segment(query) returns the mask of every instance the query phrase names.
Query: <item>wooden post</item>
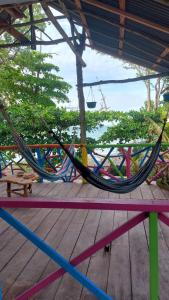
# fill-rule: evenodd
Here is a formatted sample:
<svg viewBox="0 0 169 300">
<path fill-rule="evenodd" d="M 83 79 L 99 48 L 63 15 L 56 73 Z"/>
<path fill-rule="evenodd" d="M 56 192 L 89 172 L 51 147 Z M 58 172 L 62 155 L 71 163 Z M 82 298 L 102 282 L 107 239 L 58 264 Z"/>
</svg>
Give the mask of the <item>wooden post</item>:
<svg viewBox="0 0 169 300">
<path fill-rule="evenodd" d="M 79 112 L 80 122 L 80 140 L 82 147 L 82 161 L 85 166 L 87 166 L 87 159 L 86 140 L 86 130 L 85 111 L 85 100 L 83 90 L 83 67 L 81 62 L 76 55 L 76 63 L 77 81 L 77 88 L 79 105 L 79 109 L 80 113 Z M 76 52 L 77 50 L 79 54 L 82 57 L 83 52 L 85 43 L 85 38 L 82 34 L 82 37 L 80 45 L 76 44 Z M 85 182 L 84 180 L 83 183 Z"/>
<path fill-rule="evenodd" d="M 35 27 L 32 23 L 31 26 L 31 48 L 32 50 L 36 50 L 36 38 Z M 29 7 L 30 22 L 33 22 L 34 21 L 33 8 L 31 3 L 29 6 Z"/>
<path fill-rule="evenodd" d="M 149 217 L 149 253 L 150 273 L 150 300 L 158 300 L 159 298 L 159 283 L 158 264 L 158 214 L 154 212 L 150 212 Z"/>
<path fill-rule="evenodd" d="M 0 178 L 2 178 L 2 173 L 1 160 L 0 163 Z"/>
</svg>

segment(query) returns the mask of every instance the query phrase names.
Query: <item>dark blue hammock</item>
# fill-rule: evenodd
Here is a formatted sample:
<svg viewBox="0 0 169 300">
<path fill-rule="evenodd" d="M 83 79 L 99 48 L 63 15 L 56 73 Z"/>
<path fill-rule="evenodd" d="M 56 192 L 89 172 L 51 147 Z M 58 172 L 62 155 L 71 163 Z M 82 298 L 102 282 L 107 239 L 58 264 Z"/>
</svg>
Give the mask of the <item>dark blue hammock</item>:
<svg viewBox="0 0 169 300">
<path fill-rule="evenodd" d="M 52 130 L 48 131 L 50 133 L 65 152 L 70 159 L 73 164 L 84 179 L 91 184 L 100 189 L 111 192 L 124 194 L 132 191 L 140 185 L 147 179 L 151 172 L 159 155 L 162 139 L 163 132 L 166 124 L 167 118 L 164 122 L 162 130 L 160 135 L 149 157 L 144 165 L 140 169 L 136 174 L 131 177 L 120 182 L 113 182 L 102 177 L 96 174 L 87 167 L 86 167 L 76 158 L 74 156 L 64 145 L 57 136 Z M 36 160 L 32 154 L 30 150 L 24 142 L 22 138 L 18 135 L 10 119 L 2 104 L 0 108 L 3 115 L 12 131 L 15 141 L 23 156 L 26 160 L 29 165 L 41 176 L 46 179 L 53 181 L 58 180 L 57 175 L 51 174 L 45 171 L 38 165 Z"/>
<path fill-rule="evenodd" d="M 130 192 L 137 188 L 140 185 L 147 179 L 151 172 L 159 155 L 161 146 L 163 132 L 166 124 L 166 120 L 165 119 L 161 133 L 148 159 L 144 165 L 140 169 L 136 174 L 129 178 L 120 182 L 112 182 L 96 174 L 88 168 L 83 165 L 78 159 L 72 156 L 70 152 L 69 152 L 58 138 L 56 134 L 52 131 L 49 131 L 50 134 L 52 134 L 56 141 L 61 147 L 69 157 L 74 165 L 77 169 L 78 171 L 85 180 L 96 187 L 101 189 L 104 190 L 115 193 L 121 193 L 121 194 Z"/>
</svg>

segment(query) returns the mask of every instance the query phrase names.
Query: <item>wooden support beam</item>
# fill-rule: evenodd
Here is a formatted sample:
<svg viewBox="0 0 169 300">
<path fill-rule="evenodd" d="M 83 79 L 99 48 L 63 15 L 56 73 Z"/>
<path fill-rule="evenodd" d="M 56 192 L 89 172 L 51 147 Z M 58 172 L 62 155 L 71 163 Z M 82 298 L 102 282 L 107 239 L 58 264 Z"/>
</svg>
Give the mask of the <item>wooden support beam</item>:
<svg viewBox="0 0 169 300">
<path fill-rule="evenodd" d="M 22 23 L 18 23 L 11 25 L 16 28 L 21 27 L 29 26 L 33 24 L 33 25 L 42 23 L 47 22 L 51 21 L 50 20 L 49 18 L 40 18 L 42 19 L 33 20 L 32 22 L 30 21 Z M 56 16 L 54 17 L 58 20 L 64 19 L 67 17 L 63 16 Z"/>
<path fill-rule="evenodd" d="M 75 4 L 79 13 L 83 27 L 85 28 L 86 33 L 89 40 L 90 45 L 93 46 L 93 43 L 91 38 L 91 34 L 88 26 L 87 21 L 85 14 L 84 14 L 82 9 L 81 2 L 80 0 L 75 0 Z"/>
<path fill-rule="evenodd" d="M 17 19 L 18 18 L 23 18 L 26 16 L 24 14 L 20 9 L 16 8 L 9 8 L 11 7 L 5 9 L 5 11 L 11 16 Z"/>
<path fill-rule="evenodd" d="M 0 0 L 0 6 L 7 7 L 9 5 L 12 7 L 16 7 L 14 6 L 19 5 L 23 4 L 22 5 L 26 3 L 27 4 L 29 4 L 39 2 L 38 0 Z"/>
<path fill-rule="evenodd" d="M 36 37 L 35 28 L 34 24 L 31 24 L 31 48 L 32 50 L 36 50 Z M 30 3 L 29 8 L 30 22 L 33 22 L 34 21 L 33 10 L 32 3 L 31 5 Z"/>
<path fill-rule="evenodd" d="M 75 33 L 80 39 L 80 34 L 77 29 L 72 19 L 72 17 L 71 17 L 69 12 L 63 1 L 59 0 L 58 0 L 62 10 L 63 10 L 65 16 L 68 20 L 70 24 L 72 35 L 72 37 L 75 37 Z"/>
<path fill-rule="evenodd" d="M 108 5 L 96 0 L 81 0 L 84 2 L 95 7 L 102 9 L 106 11 L 117 15 L 122 16 L 130 20 L 148 27 L 165 33 L 169 34 L 169 27 L 164 26 L 148 20 L 141 17 L 135 15 L 131 13 L 127 12 L 115 7 Z"/>
<path fill-rule="evenodd" d="M 155 63 L 156 64 L 153 64 L 152 68 L 156 69 L 155 68 L 157 67 L 157 63 L 158 64 L 162 61 L 160 60 L 164 60 L 164 56 L 165 58 L 169 53 L 169 48 L 166 48 L 160 55 L 157 59 Z"/>
<path fill-rule="evenodd" d="M 120 16 L 120 25 L 124 26 L 122 27 L 120 27 L 119 42 L 119 54 L 121 57 L 122 53 L 123 47 L 124 46 L 125 30 L 125 17 L 121 15 Z M 126 7 L 126 0 L 119 0 L 119 8 L 124 11 L 125 11 Z"/>
<path fill-rule="evenodd" d="M 20 43 L 15 43 L 17 42 L 13 43 L 5 44 L 0 44 L 0 48 L 3 48 L 22 47 L 20 46 L 24 47 L 31 46 L 31 41 L 28 40 L 28 41 Z M 60 39 L 49 41 L 37 41 L 37 39 L 35 44 L 38 45 L 54 45 L 59 44 L 65 42 L 66 42 L 65 39 L 62 38 Z M 68 38 L 72 41 L 74 39 L 71 37 Z"/>
<path fill-rule="evenodd" d="M 46 3 L 42 2 L 41 4 L 47 16 L 58 31 L 65 40 L 78 59 L 82 64 L 83 67 L 87 66 L 86 65 L 82 58 L 76 50 L 73 44 L 69 39 L 68 36 L 61 26 L 55 18 L 53 14 Z"/>
<path fill-rule="evenodd" d="M 0 29 L 5 29 L 6 33 L 7 32 L 19 41 L 22 42 L 29 42 L 29 40 L 24 36 L 25 35 L 15 29 L 12 25 L 9 25 L 6 21 L 2 20 L 0 20 Z"/>
<path fill-rule="evenodd" d="M 118 51 L 119 49 L 111 47 L 109 47 L 106 45 L 103 46 L 103 45 L 97 42 L 97 44 L 95 44 L 95 49 L 97 50 L 105 53 L 105 52 L 111 56 L 121 59 L 126 60 L 126 57 L 119 56 Z M 127 61 L 140 65 L 141 65 L 146 68 L 147 68 L 147 64 L 149 64 L 153 65 L 153 61 L 149 59 L 142 58 L 125 51 L 125 54 L 128 56 Z M 159 64 L 158 63 L 158 67 L 160 67 L 166 70 L 167 68 L 168 67 L 163 66 Z M 116 50 L 118 52 L 116 53 L 112 53 L 112 50 Z M 139 60 L 139 62 L 137 64 L 135 60 Z"/>
<path fill-rule="evenodd" d="M 54 41 L 52 39 L 43 29 L 36 26 L 35 25 L 35 29 L 42 33 L 44 35 L 51 41 Z M 42 39 L 40 38 L 38 39 L 42 41 Z"/>
<path fill-rule="evenodd" d="M 77 89 L 79 106 L 79 110 L 80 128 L 80 141 L 82 146 L 81 151 L 82 149 L 82 161 L 85 166 L 87 166 L 87 160 L 86 141 L 86 119 L 85 104 L 85 100 L 83 88 L 83 72 L 82 63 L 78 59 L 76 55 L 76 65 L 77 85 Z M 82 57 L 85 46 L 85 32 L 83 28 L 83 33 L 82 37 L 80 41 L 80 45 L 77 46 L 77 50 L 80 56 Z M 85 181 L 82 182 L 85 183 Z"/>
<path fill-rule="evenodd" d="M 161 59 L 162 60 L 165 62 L 169 62 L 164 58 L 169 52 L 169 48 L 168 44 L 164 41 L 159 39 L 160 38 L 156 39 L 152 35 L 142 32 L 138 32 L 131 29 L 125 28 L 123 25 L 115 23 L 115 22 L 107 20 L 99 16 L 97 16 L 93 14 L 88 12 L 84 12 L 84 14 L 92 17 L 108 24 L 112 26 L 118 27 L 124 31 L 130 32 L 131 33 L 137 36 L 141 37 L 146 40 L 150 42 L 155 44 L 156 45 L 164 48 L 165 49 L 161 54 L 160 58 L 158 59 L 157 63 L 160 63 Z M 155 69 L 157 65 L 155 64 L 153 64 L 152 68 Z M 138 49 L 141 51 L 145 53 L 146 52 L 142 49 Z M 134 45 L 131 46 L 136 49 L 136 46 Z M 119 45 L 119 53 L 121 49 Z M 97 32 L 98 34 L 102 34 L 103 33 Z M 127 41 L 126 44 L 129 44 Z M 120 40 L 119 43 L 120 45 Z M 151 55 L 152 57 L 152 54 Z"/>
<path fill-rule="evenodd" d="M 169 1 L 167 0 L 154 0 L 154 1 L 164 5 L 169 6 Z"/>
<path fill-rule="evenodd" d="M 143 38 L 150 42 L 155 44 L 156 45 L 164 48 L 169 47 L 169 45 L 164 41 L 159 38 L 158 39 L 154 37 L 154 36 L 143 31 L 139 31 L 139 32 L 132 29 L 130 29 L 114 22 L 106 19 L 102 17 L 96 15 L 92 13 L 85 11 L 84 10 L 84 14 L 89 16 L 106 23 L 107 24 L 112 26 L 113 27 L 121 28 L 125 30 L 125 31 L 135 35 Z M 77 12 L 78 14 L 78 11 Z"/>
<path fill-rule="evenodd" d="M 84 82 L 83 87 L 93 86 L 96 86 L 106 84 L 119 84 L 135 82 L 140 81 L 152 79 L 160 78 L 169 76 L 169 71 L 167 72 L 166 72 L 154 74 L 142 76 L 131 78 L 116 80 L 103 80 L 89 83 L 85 83 Z"/>
<path fill-rule="evenodd" d="M 138 51 L 142 53 L 148 55 L 146 56 L 153 57 L 151 58 L 155 61 L 157 57 L 158 56 L 150 52 L 149 51 L 148 49 L 146 50 L 141 47 L 136 46 L 132 43 L 127 41 L 125 41 L 125 44 Z M 111 35 L 106 34 L 99 31 L 93 30 L 91 31 L 105 38 L 110 40 L 111 41 L 115 40 L 119 41 L 119 37 L 113 37 L 112 39 Z M 161 60 L 169 64 L 169 60 L 165 59 L 166 58 L 161 57 Z M 121 55 L 120 53 L 119 53 L 121 49 L 119 47 L 118 54 Z M 123 41 L 124 40 L 120 40 L 122 43 Z"/>
</svg>

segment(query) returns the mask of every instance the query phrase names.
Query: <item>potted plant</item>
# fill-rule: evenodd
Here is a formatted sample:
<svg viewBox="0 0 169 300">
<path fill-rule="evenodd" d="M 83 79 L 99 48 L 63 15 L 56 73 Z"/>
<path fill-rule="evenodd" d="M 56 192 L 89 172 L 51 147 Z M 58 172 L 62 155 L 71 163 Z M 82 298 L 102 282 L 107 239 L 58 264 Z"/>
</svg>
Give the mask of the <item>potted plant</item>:
<svg viewBox="0 0 169 300">
<path fill-rule="evenodd" d="M 87 102 L 87 107 L 91 109 L 96 107 L 96 101 L 90 101 L 92 102 Z"/>
<path fill-rule="evenodd" d="M 169 102 L 169 91 L 163 94 L 163 99 L 165 102 Z"/>
<path fill-rule="evenodd" d="M 92 109 L 96 107 L 96 103 L 92 88 L 93 87 L 90 87 L 87 99 L 87 101 L 89 97 L 90 95 L 92 99 L 93 100 L 89 101 L 86 102 L 88 108 Z"/>
</svg>

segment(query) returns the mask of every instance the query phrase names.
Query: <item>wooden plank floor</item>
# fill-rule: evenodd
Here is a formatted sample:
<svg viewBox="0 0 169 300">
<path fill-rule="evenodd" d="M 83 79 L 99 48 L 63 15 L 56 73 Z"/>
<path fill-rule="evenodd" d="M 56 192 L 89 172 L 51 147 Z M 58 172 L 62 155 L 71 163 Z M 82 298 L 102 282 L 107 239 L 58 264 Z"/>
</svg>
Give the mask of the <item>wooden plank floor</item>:
<svg viewBox="0 0 169 300">
<path fill-rule="evenodd" d="M 112 243 L 111 252 L 106 254 L 102 249 L 91 257 L 79 265 L 79 269 L 116 300 L 148 300 L 149 296 L 148 277 L 149 279 L 148 260 L 148 224 L 146 220 Z M 119 226 L 136 214 L 132 212 L 99 211 L 51 209 L 8 209 L 11 213 L 25 224 L 49 244 L 60 252 L 65 258 L 69 259 L 74 257 L 113 229 Z M 58 268 L 51 260 L 28 241 L 13 229 L 7 225 L 4 221 L 0 220 L 0 284 L 3 288 L 4 296 L 5 300 L 13 298 Z M 148 186 L 146 183 L 131 193 L 124 195 L 118 195 L 102 191 L 87 184 L 83 185 L 76 183 L 34 183 L 32 197 L 58 198 L 77 197 L 85 198 L 85 197 L 117 199 L 169 199 L 169 192 L 162 190 L 155 185 Z M 53 283 L 33 298 L 31 299 L 52 300 L 92 300 L 97 299 L 67 274 L 65 274 L 63 278 Z M 165 224 L 160 224 L 159 229 L 160 279 L 160 300 L 165 300 L 169 299 L 169 229 Z M 0 196 L 6 196 L 6 187 L 4 183 L 0 185 Z"/>
</svg>

